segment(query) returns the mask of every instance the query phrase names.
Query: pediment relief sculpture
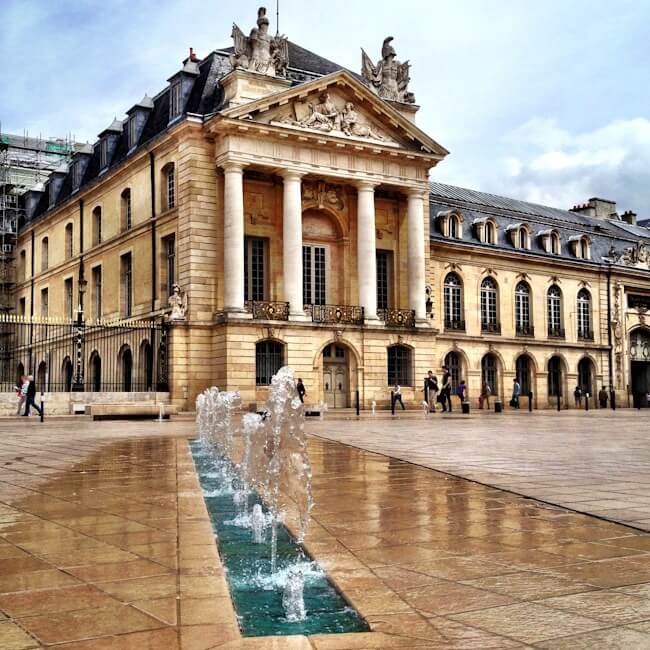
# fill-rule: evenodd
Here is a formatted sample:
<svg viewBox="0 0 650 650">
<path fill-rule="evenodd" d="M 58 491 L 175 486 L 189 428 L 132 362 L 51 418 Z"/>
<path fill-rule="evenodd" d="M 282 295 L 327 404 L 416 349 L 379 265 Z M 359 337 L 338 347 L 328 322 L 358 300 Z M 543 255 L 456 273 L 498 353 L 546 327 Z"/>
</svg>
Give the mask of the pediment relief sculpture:
<svg viewBox="0 0 650 650">
<path fill-rule="evenodd" d="M 332 97 L 329 92 L 321 92 L 316 102 L 294 100 L 288 113 L 281 116 L 276 116 L 270 123 L 326 133 L 339 136 L 372 141 L 383 144 L 395 144 L 389 142 L 387 137 L 365 119 L 358 111 L 354 103 L 341 97 Z"/>
<path fill-rule="evenodd" d="M 239 68 L 275 77 L 286 77 L 288 62 L 288 42 L 287 37 L 278 35 L 271 37 L 268 32 L 269 20 L 266 14 L 266 8 L 260 7 L 258 11 L 257 26 L 252 29 L 248 38 L 238 26 L 234 23 L 231 35 L 234 45 L 234 52 L 230 57 L 230 62 L 233 68 Z"/>
<path fill-rule="evenodd" d="M 621 251 L 617 251 L 612 244 L 606 258 L 613 263 L 621 265 L 644 269 L 650 269 L 650 250 L 643 242 L 637 242 L 635 245 L 628 247 Z"/>
<path fill-rule="evenodd" d="M 408 61 L 402 63 L 396 59 L 396 53 L 391 43 L 394 39 L 391 35 L 383 40 L 381 59 L 375 65 L 362 47 L 362 69 L 361 73 L 364 79 L 369 82 L 371 88 L 383 99 L 411 104 L 415 103 L 415 95 L 408 90 L 410 65 Z"/>
<path fill-rule="evenodd" d="M 345 194 L 342 186 L 333 184 L 321 180 L 319 181 L 304 181 L 302 184 L 302 201 L 306 204 L 312 204 L 320 208 L 329 207 L 341 210 L 345 207 Z"/>
</svg>

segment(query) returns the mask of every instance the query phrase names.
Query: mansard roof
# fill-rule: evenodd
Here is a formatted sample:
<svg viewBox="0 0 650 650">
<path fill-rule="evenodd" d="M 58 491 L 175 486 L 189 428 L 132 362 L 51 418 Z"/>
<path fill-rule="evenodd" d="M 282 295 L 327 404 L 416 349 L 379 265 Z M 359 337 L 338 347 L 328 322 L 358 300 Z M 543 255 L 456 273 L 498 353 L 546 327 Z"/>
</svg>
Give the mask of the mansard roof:
<svg viewBox="0 0 650 650">
<path fill-rule="evenodd" d="M 443 241 L 456 245 L 470 244 L 511 251 L 521 255 L 542 255 L 557 259 L 557 255 L 546 252 L 537 236 L 531 244 L 530 250 L 515 249 L 506 238 L 501 237 L 496 244 L 482 244 L 476 233 L 468 229 L 463 231 L 461 240 L 451 240 L 441 233 L 435 218 L 439 212 L 453 208 L 459 209 L 470 223 L 493 218 L 503 231 L 523 221 L 531 225 L 538 235 L 555 229 L 561 237 L 561 256 L 577 261 L 569 249 L 568 243 L 586 234 L 591 241 L 591 261 L 579 260 L 581 262 L 601 264 L 609 261 L 608 255 L 612 248 L 621 251 L 637 244 L 640 240 L 650 244 L 650 232 L 646 228 L 631 225 L 619 219 L 594 217 L 570 211 L 431 181 L 430 185 L 430 241 Z"/>
</svg>

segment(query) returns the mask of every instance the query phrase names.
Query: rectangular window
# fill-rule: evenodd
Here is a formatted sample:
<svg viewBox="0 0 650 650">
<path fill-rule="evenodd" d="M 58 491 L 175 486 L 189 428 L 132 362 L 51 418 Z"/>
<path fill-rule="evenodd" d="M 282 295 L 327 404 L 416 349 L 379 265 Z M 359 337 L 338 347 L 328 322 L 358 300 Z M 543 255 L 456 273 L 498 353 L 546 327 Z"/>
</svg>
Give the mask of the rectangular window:
<svg viewBox="0 0 650 650">
<path fill-rule="evenodd" d="M 401 386 L 409 386 L 412 384 L 411 377 L 411 357 L 410 350 L 404 346 L 396 345 L 388 348 L 388 369 L 387 376 L 389 387 L 397 384 Z"/>
<path fill-rule="evenodd" d="M 377 250 L 376 255 L 377 294 L 377 308 L 380 310 L 385 310 L 390 308 L 391 271 L 392 267 L 392 253 L 389 251 Z"/>
<path fill-rule="evenodd" d="M 170 91 L 170 119 L 176 117 L 181 114 L 182 107 L 181 106 L 181 83 L 177 82 L 172 85 Z"/>
<path fill-rule="evenodd" d="M 74 316 L 73 289 L 73 282 L 72 278 L 68 278 L 64 280 L 64 302 L 65 314 L 67 318 L 72 319 Z"/>
<path fill-rule="evenodd" d="M 47 288 L 41 290 L 41 317 L 48 317 L 49 311 L 49 292 Z"/>
<path fill-rule="evenodd" d="M 265 285 L 266 273 L 265 265 L 266 259 L 265 249 L 267 244 L 263 238 L 248 237 L 245 239 L 244 256 L 244 260 L 245 282 L 244 286 L 245 294 L 245 300 L 250 301 L 264 301 L 266 298 L 266 289 Z"/>
<path fill-rule="evenodd" d="M 307 245 L 303 247 L 303 301 L 305 305 L 326 305 L 326 249 L 322 246 Z"/>
<path fill-rule="evenodd" d="M 131 116 L 128 121 L 128 136 L 129 150 L 137 145 L 137 127 L 136 120 L 135 116 Z"/>
<path fill-rule="evenodd" d="M 174 166 L 170 165 L 166 172 L 166 179 L 167 201 L 167 208 L 171 209 L 175 207 L 175 179 Z"/>
<path fill-rule="evenodd" d="M 20 298 L 19 303 L 18 314 L 21 316 L 25 316 L 26 312 L 26 300 L 23 296 L 23 298 Z"/>
<path fill-rule="evenodd" d="M 129 252 L 121 257 L 121 267 L 122 313 L 125 318 L 129 318 L 132 316 L 133 304 L 133 280 L 132 257 Z"/>
<path fill-rule="evenodd" d="M 97 319 L 101 318 L 102 314 L 102 269 L 100 265 L 92 269 L 92 297 L 94 312 L 94 317 Z"/>
<path fill-rule="evenodd" d="M 168 296 L 172 295 L 172 288 L 176 281 L 175 243 L 175 235 L 170 235 L 164 239 L 164 249 L 166 257 L 166 276 L 167 294 Z"/>
</svg>

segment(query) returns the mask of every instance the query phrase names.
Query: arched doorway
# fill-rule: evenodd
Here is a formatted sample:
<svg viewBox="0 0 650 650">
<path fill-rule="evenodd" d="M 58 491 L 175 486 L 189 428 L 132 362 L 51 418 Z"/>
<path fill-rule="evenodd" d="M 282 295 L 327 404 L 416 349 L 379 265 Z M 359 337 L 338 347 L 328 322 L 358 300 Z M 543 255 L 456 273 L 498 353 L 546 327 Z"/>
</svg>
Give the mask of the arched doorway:
<svg viewBox="0 0 650 650">
<path fill-rule="evenodd" d="M 444 364 L 448 367 L 451 379 L 452 393 L 456 394 L 456 389 L 461 379 L 462 371 L 462 366 L 460 354 L 453 351 L 447 354 L 444 359 Z"/>
<path fill-rule="evenodd" d="M 133 358 L 130 346 L 126 345 L 121 350 L 119 356 L 122 374 L 122 390 L 129 393 L 132 389 L 133 363 Z"/>
<path fill-rule="evenodd" d="M 72 389 L 73 367 L 70 357 L 66 357 L 63 362 L 62 367 L 62 381 L 63 379 L 64 392 L 70 392 Z"/>
<path fill-rule="evenodd" d="M 647 396 L 650 391 L 650 331 L 643 328 L 639 328 L 630 333 L 630 341 L 629 350 L 631 366 L 630 371 L 630 390 L 632 394 L 634 406 L 639 408 L 648 406 Z"/>
<path fill-rule="evenodd" d="M 346 346 L 340 343 L 333 343 L 328 345 L 324 348 L 322 353 L 323 367 L 323 382 L 324 400 L 329 408 L 345 408 L 349 406 L 350 402 L 350 383 L 349 379 L 350 359 L 350 352 Z"/>
<path fill-rule="evenodd" d="M 516 361 L 516 376 L 521 388 L 521 396 L 528 397 L 531 392 L 533 392 L 532 362 L 530 357 L 526 354 L 521 354 Z"/>
<path fill-rule="evenodd" d="M 594 369 L 593 362 L 588 357 L 584 357 L 580 361 L 577 368 L 578 374 L 578 386 L 580 387 L 583 396 L 588 395 L 595 401 L 595 393 L 597 392 L 594 383 Z"/>
<path fill-rule="evenodd" d="M 37 390 L 44 391 L 48 390 L 46 383 L 48 379 L 47 366 L 46 362 L 44 361 L 39 363 L 37 370 L 37 375 L 36 379 L 37 385 Z"/>
<path fill-rule="evenodd" d="M 139 371 L 138 383 L 140 384 L 139 389 L 146 391 L 152 390 L 153 384 L 153 350 L 151 345 L 148 340 L 144 340 L 140 346 L 139 365 L 140 366 Z"/>
<path fill-rule="evenodd" d="M 561 402 L 564 391 L 564 383 L 563 360 L 558 356 L 552 356 L 548 363 L 548 393 L 549 403 L 554 404 L 559 398 Z"/>
<path fill-rule="evenodd" d="M 491 353 L 487 353 L 481 360 L 481 386 L 487 383 L 493 396 L 497 397 L 501 394 L 499 379 L 499 367 L 498 360 L 495 354 Z"/>
<path fill-rule="evenodd" d="M 101 388 L 101 358 L 98 352 L 94 351 L 90 357 L 90 390 L 94 392 L 100 392 Z"/>
<path fill-rule="evenodd" d="M 22 379 L 25 375 L 25 370 L 23 362 L 19 362 L 16 369 L 16 386 L 22 386 Z"/>
</svg>

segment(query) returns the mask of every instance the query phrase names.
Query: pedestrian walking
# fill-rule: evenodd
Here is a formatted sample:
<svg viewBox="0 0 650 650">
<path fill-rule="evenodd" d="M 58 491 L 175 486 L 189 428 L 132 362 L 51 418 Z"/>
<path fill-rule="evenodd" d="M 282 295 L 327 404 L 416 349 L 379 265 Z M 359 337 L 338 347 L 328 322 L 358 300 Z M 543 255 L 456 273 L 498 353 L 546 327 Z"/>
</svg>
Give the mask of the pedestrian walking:
<svg viewBox="0 0 650 650">
<path fill-rule="evenodd" d="M 296 385 L 297 392 L 301 403 L 304 403 L 304 398 L 306 395 L 306 391 L 302 378 L 299 378 Z"/>
<path fill-rule="evenodd" d="M 462 402 L 466 401 L 466 384 L 464 380 L 461 380 L 458 385 L 456 389 L 456 394 L 460 401 L 462 406 Z"/>
<path fill-rule="evenodd" d="M 28 387 L 26 393 L 26 405 L 25 412 L 22 416 L 30 416 L 30 407 L 34 407 L 40 416 L 42 417 L 42 410 L 35 402 L 36 390 L 36 386 L 33 375 L 30 375 L 27 377 L 28 381 Z"/>
<path fill-rule="evenodd" d="M 581 386 L 576 386 L 574 393 L 575 406 L 580 408 L 581 404 L 582 391 L 580 387 Z"/>
<path fill-rule="evenodd" d="M 606 409 L 608 404 L 608 393 L 604 386 L 603 386 L 599 392 L 598 396 L 600 408 Z"/>
<path fill-rule="evenodd" d="M 21 411 L 24 407 L 27 399 L 27 392 L 29 384 L 26 375 L 21 375 L 20 381 L 19 385 L 15 387 L 18 400 L 16 413 L 16 417 L 21 415 Z"/>
<path fill-rule="evenodd" d="M 513 386 L 512 395 L 510 403 L 510 406 L 516 409 L 520 409 L 520 401 L 519 403 L 521 392 L 521 386 L 516 377 L 513 380 Z"/>
<path fill-rule="evenodd" d="M 443 372 L 441 394 L 441 400 L 443 413 L 447 411 L 452 412 L 451 395 L 452 391 L 451 378 L 451 374 L 447 365 L 442 365 Z"/>
<path fill-rule="evenodd" d="M 437 377 L 432 374 L 428 378 L 429 404 L 430 412 L 436 413 L 437 411 L 436 404 L 440 390 L 438 383 Z"/>
<path fill-rule="evenodd" d="M 393 398 L 393 411 L 398 401 L 401 406 L 403 410 L 405 410 L 405 406 L 402 400 L 401 390 L 401 386 L 399 384 L 395 383 L 393 390 L 393 395 L 392 400 Z"/>
<path fill-rule="evenodd" d="M 485 405 L 489 410 L 490 404 L 491 388 L 489 384 L 485 381 L 484 381 L 481 388 L 481 392 L 479 396 L 479 409 L 483 409 Z"/>
</svg>

